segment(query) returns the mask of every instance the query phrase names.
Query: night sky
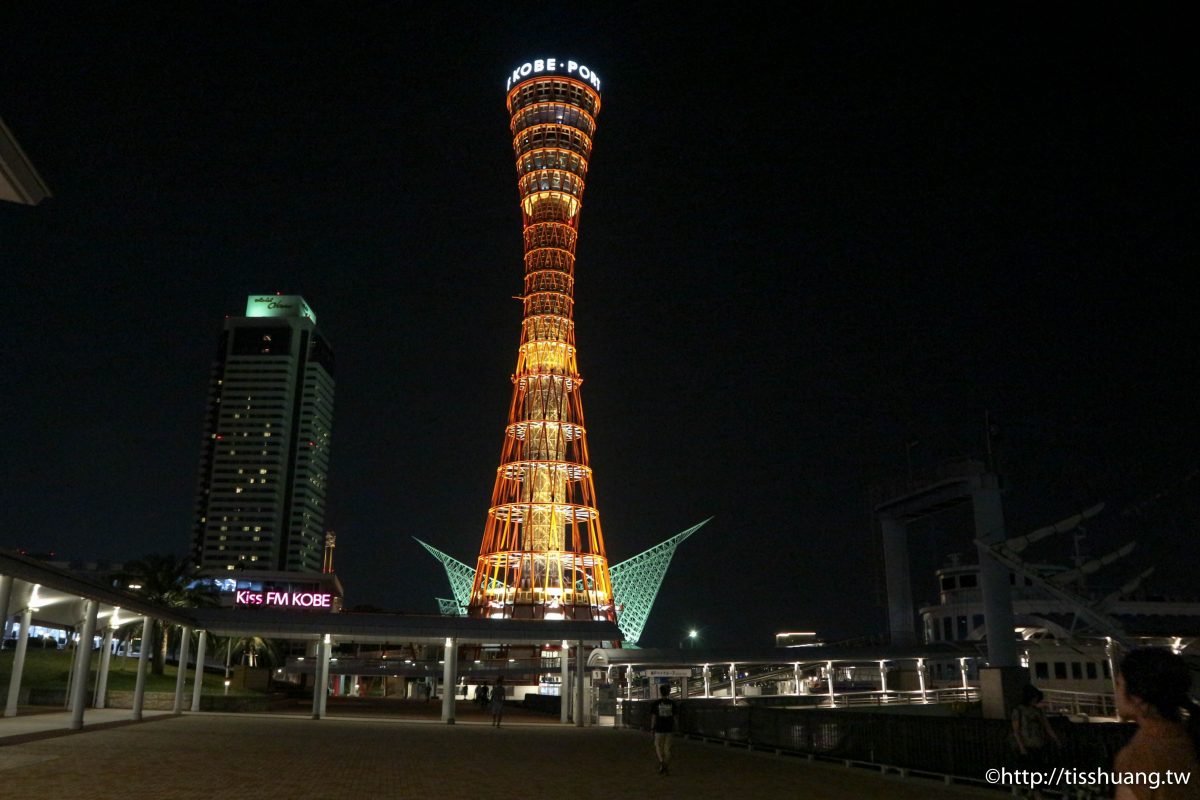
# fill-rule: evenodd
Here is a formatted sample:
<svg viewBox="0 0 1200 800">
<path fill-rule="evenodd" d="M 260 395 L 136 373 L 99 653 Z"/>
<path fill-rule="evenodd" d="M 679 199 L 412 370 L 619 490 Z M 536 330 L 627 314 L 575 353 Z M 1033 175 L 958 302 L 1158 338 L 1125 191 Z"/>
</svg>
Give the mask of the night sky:
<svg viewBox="0 0 1200 800">
<path fill-rule="evenodd" d="M 337 567 L 350 604 L 429 613 L 450 592 L 441 569 L 411 538 L 417 536 L 472 564 L 478 551 L 500 451 L 519 334 L 523 242 L 503 83 L 513 68 L 536 57 L 572 58 L 596 69 L 604 89 L 577 250 L 577 336 L 590 450 L 609 557 L 614 564 L 711 515 L 716 518 L 677 552 L 642 643 L 673 646 L 690 626 L 710 645 L 768 646 L 776 630 L 815 629 L 830 639 L 879 633 L 886 625 L 881 559 L 868 487 L 954 457 L 984 458 L 990 416 L 1010 533 L 1023 533 L 1105 501 L 1082 546 L 1094 555 L 1134 538 L 1139 550 L 1095 579 L 1117 584 L 1153 563 L 1155 592 L 1189 590 L 1200 545 L 1195 258 L 1195 48 L 1181 19 L 1026 4 L 969 13 L 964 6 L 914 7 L 894 16 L 794 9 L 794 22 L 748 6 L 674 14 L 637 4 L 4 4 L 0 9 L 0 113 L 55 195 L 36 207 L 0 204 L 2 427 L 0 546 L 116 560 L 188 549 L 208 369 L 225 314 L 242 314 L 246 295 L 277 291 L 305 296 L 338 355 L 328 526 L 338 531 Z M 914 599 L 934 598 L 933 569 L 972 546 L 969 515 L 955 512 L 913 526 Z M 1066 562 L 1072 541 L 1065 536 L 1033 556 Z"/>
</svg>

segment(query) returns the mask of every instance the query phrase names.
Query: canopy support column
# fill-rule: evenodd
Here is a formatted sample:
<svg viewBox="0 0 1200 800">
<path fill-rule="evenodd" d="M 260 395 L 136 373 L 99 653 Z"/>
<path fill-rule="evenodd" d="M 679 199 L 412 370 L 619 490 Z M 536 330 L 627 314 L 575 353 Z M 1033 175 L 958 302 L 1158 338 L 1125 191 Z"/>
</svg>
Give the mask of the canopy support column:
<svg viewBox="0 0 1200 800">
<path fill-rule="evenodd" d="M 176 715 L 182 714 L 183 695 L 187 676 L 187 667 L 190 648 L 191 628 L 183 625 L 177 665 L 177 676 L 172 713 Z"/>
<path fill-rule="evenodd" d="M 153 633 L 153 619 L 149 616 L 143 616 L 143 626 L 138 663 L 132 712 L 131 717 L 134 721 L 142 720 L 147 670 Z"/>
<path fill-rule="evenodd" d="M 105 629 L 101 647 L 101 657 L 98 672 L 93 707 L 99 709 L 106 708 L 106 700 L 108 676 L 111 660 L 114 631 L 111 626 Z"/>
<path fill-rule="evenodd" d="M 204 661 L 205 657 L 207 634 L 206 630 L 200 630 L 198 636 L 198 643 L 194 674 L 194 683 L 191 708 L 191 712 L 199 712 L 203 680 Z"/>
<path fill-rule="evenodd" d="M 23 669 L 26 657 L 33 608 L 27 607 L 22 612 L 19 635 L 13 661 L 5 712 L 6 717 L 17 717 L 17 708 Z"/>
<path fill-rule="evenodd" d="M 450 637 L 445 639 L 443 681 L 443 697 L 441 719 L 445 724 L 455 724 L 455 709 L 457 677 L 458 645 L 456 638 Z"/>
<path fill-rule="evenodd" d="M 575 712 L 575 727 L 582 727 L 585 723 L 585 683 L 584 679 L 586 666 L 583 641 L 579 640 L 576 647 L 576 657 Z"/>
<path fill-rule="evenodd" d="M 320 649 L 319 674 L 320 691 L 319 696 L 319 718 L 323 719 L 326 715 L 329 690 L 329 674 L 332 655 L 332 638 L 330 634 L 325 634 L 322 638 L 322 645 Z"/>
<path fill-rule="evenodd" d="M 83 728 L 84 708 L 86 701 L 87 687 L 93 639 L 99 610 L 99 601 L 87 600 L 85 606 L 85 616 L 75 656 L 75 678 L 72 688 L 71 708 L 72 716 L 70 726 L 74 731 Z"/>
<path fill-rule="evenodd" d="M 571 718 L 570 700 L 571 696 L 570 687 L 570 643 L 564 639 L 561 643 L 560 656 L 560 724 L 567 724 Z"/>
</svg>

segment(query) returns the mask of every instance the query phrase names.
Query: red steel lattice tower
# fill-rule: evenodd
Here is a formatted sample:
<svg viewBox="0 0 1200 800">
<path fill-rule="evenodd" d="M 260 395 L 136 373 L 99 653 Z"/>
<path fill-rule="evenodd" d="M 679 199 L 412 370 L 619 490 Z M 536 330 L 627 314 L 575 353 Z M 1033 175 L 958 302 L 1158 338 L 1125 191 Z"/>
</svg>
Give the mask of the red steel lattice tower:
<svg viewBox="0 0 1200 800">
<path fill-rule="evenodd" d="M 616 620 L 611 583 L 589 461 L 581 399 L 573 317 L 574 266 L 581 200 L 600 105 L 599 78 L 586 67 L 572 61 L 545 59 L 523 65 L 510 79 L 507 104 L 510 114 L 524 232 L 524 311 L 511 405 L 468 611 L 473 617 Z"/>
</svg>

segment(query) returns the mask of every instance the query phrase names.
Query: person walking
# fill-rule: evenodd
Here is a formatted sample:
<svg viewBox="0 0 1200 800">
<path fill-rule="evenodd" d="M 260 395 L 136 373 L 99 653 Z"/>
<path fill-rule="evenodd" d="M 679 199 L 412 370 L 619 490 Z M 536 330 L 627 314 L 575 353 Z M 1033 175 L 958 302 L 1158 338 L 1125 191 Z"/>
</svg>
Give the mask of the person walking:
<svg viewBox="0 0 1200 800">
<path fill-rule="evenodd" d="M 1200 773 L 1200 707 L 1189 696 L 1191 680 L 1190 669 L 1184 658 L 1165 648 L 1148 647 L 1131 650 L 1120 663 L 1115 683 L 1115 699 L 1118 716 L 1137 724 L 1137 730 L 1130 742 L 1118 752 L 1114 760 L 1114 771 L 1118 774 L 1156 775 L 1164 780 L 1168 772 L 1191 773 L 1189 785 L 1163 783 L 1156 788 L 1144 783 L 1117 786 L 1114 800 L 1174 800 L 1178 798 L 1200 798 L 1200 786 L 1195 782 Z"/>
<path fill-rule="evenodd" d="M 660 688 L 660 699 L 654 702 L 651 708 L 651 727 L 656 755 L 659 763 L 658 774 L 665 776 L 669 774 L 669 765 L 671 753 L 671 741 L 675 728 L 675 720 L 678 703 L 670 698 L 670 684 L 662 684 Z"/>
<path fill-rule="evenodd" d="M 1049 722 L 1041 706 L 1044 700 L 1044 694 L 1035 686 L 1028 684 L 1023 689 L 1021 702 L 1012 712 L 1011 719 L 1014 742 L 1019 755 L 1020 768 L 1035 772 L 1044 772 L 1046 763 L 1045 748 L 1047 742 L 1052 741 L 1061 747 L 1061 742 Z M 1044 796 L 1040 790 L 1035 787 L 1031 795 L 1035 800 L 1039 800 Z"/>
<path fill-rule="evenodd" d="M 497 679 L 497 680 L 491 691 L 490 706 L 494 727 L 500 727 L 506 695 L 503 675 Z"/>
</svg>

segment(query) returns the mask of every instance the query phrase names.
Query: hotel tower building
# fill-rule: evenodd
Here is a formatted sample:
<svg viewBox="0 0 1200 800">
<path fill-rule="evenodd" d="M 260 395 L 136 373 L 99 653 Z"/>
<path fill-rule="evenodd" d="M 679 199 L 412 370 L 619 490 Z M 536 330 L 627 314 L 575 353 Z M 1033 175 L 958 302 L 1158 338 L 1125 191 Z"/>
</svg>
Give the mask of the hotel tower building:
<svg viewBox="0 0 1200 800">
<path fill-rule="evenodd" d="M 324 523 L 334 391 L 334 360 L 331 348 L 318 330 L 314 313 L 300 296 L 258 295 L 248 298 L 245 316 L 226 318 L 212 370 L 204 426 L 191 549 L 194 562 L 205 571 L 243 569 L 260 571 L 321 572 L 324 547 Z"/>
</svg>

